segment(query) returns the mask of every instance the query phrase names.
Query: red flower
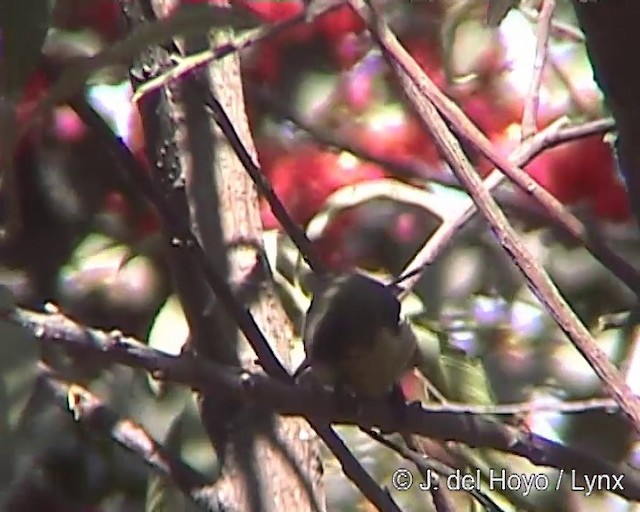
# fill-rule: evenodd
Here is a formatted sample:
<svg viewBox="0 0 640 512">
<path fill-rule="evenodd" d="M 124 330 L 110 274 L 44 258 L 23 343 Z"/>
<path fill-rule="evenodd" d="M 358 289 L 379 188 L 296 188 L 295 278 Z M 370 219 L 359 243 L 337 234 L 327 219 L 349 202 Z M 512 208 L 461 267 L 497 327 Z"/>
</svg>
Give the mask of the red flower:
<svg viewBox="0 0 640 512">
<path fill-rule="evenodd" d="M 263 163 L 263 170 L 269 179 L 276 193 L 284 204 L 292 218 L 299 224 L 306 224 L 322 207 L 328 196 L 341 187 L 368 180 L 384 177 L 382 170 L 376 166 L 362 163 L 350 156 L 342 157 L 335 153 L 320 149 L 314 146 L 303 146 L 292 153 L 276 158 L 272 156 L 267 159 L 260 158 Z M 268 204 L 263 200 L 261 207 L 262 220 L 265 228 L 272 229 L 279 226 Z"/>
</svg>

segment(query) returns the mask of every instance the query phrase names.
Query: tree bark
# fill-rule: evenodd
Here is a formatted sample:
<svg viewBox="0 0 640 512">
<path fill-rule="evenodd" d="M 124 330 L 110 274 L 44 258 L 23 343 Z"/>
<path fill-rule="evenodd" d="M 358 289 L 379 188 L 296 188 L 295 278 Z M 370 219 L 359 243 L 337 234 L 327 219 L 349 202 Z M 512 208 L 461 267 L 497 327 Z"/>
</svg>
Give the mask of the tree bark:
<svg viewBox="0 0 640 512">
<path fill-rule="evenodd" d="M 169 83 L 145 97 L 139 103 L 148 155 L 166 198 L 174 208 L 189 209 L 193 230 L 219 274 L 227 277 L 238 298 L 246 305 L 285 366 L 289 364 L 289 341 L 292 336 L 291 324 L 274 292 L 262 245 L 262 231 L 256 190 L 230 145 L 214 124 L 193 77 L 186 77 L 179 83 Z M 263 410 L 207 394 L 200 398 L 202 420 L 221 464 L 221 477 L 216 483 L 216 507 L 239 511 L 326 510 L 316 436 L 304 420 L 296 418 L 283 419 Z M 191 329 L 191 347 L 197 354 L 223 364 L 255 367 L 255 356 L 237 328 L 209 290 L 188 252 L 174 243 L 170 255 L 174 283 Z M 234 54 L 212 64 L 206 74 L 211 92 L 220 102 L 231 119 L 245 146 L 256 157 L 245 112 L 238 56 Z M 232 29 L 219 29 L 208 39 L 192 39 L 150 49 L 132 66 L 130 74 L 134 89 L 171 67 L 171 56 L 223 42 L 232 36 Z M 176 0 L 119 0 L 131 27 L 165 16 L 180 3 Z"/>
</svg>

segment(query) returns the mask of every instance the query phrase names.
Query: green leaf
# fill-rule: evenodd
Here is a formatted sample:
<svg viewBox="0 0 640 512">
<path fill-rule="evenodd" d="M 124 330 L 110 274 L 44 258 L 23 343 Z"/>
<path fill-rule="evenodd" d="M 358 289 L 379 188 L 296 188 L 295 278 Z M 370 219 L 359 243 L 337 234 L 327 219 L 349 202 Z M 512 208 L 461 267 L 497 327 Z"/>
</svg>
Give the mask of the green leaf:
<svg viewBox="0 0 640 512">
<path fill-rule="evenodd" d="M 462 354 L 449 353 L 442 358 L 446 377 L 448 384 L 447 389 L 448 393 L 447 398 L 456 401 L 481 405 L 490 405 L 495 402 L 493 398 L 489 382 L 485 373 L 481 360 L 477 358 L 471 358 Z"/>
<path fill-rule="evenodd" d="M 179 355 L 189 335 L 189 328 L 181 305 L 176 295 L 172 295 L 167 299 L 158 312 L 154 320 L 149 333 L 148 344 L 150 347 L 172 355 Z M 157 395 L 162 394 L 164 387 L 163 383 L 148 375 L 148 382 L 151 390 Z"/>
<path fill-rule="evenodd" d="M 446 395 L 446 382 L 443 369 L 440 348 L 440 343 L 437 334 L 431 330 L 423 326 L 413 323 L 412 329 L 416 337 L 421 361 L 417 369 L 442 393 Z"/>
<path fill-rule="evenodd" d="M 53 2 L 49 0 L 0 0 L 0 29 L 2 33 L 1 55 L 4 62 L 3 77 L 3 90 L 11 98 L 17 98 L 27 78 L 34 68 L 39 59 L 42 46 L 50 24 Z"/>
</svg>

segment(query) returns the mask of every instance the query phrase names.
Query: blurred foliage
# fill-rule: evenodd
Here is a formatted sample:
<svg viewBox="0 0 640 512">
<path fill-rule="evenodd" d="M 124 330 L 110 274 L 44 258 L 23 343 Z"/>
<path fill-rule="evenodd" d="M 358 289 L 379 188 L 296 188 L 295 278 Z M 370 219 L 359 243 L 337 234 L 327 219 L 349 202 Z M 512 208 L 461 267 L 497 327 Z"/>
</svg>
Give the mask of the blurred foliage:
<svg viewBox="0 0 640 512">
<path fill-rule="evenodd" d="M 0 40 L 0 48 L 3 54 L 2 66 L 0 70 L 2 75 L 2 82 L 0 92 L 7 95 L 14 100 L 18 97 L 27 78 L 33 71 L 39 59 L 41 47 L 45 39 L 51 19 L 52 0 L 38 0 L 27 3 L 20 0 L 4 0 L 0 5 L 0 29 L 2 36 Z"/>
<path fill-rule="evenodd" d="M 359 266 L 382 277 L 398 273 L 446 217 L 454 216 L 467 200 L 405 104 L 389 72 L 356 16 L 345 7 L 313 23 L 294 27 L 242 53 L 247 108 L 263 169 L 295 220 L 307 228 L 317 250 L 336 270 Z M 180 305 L 173 294 L 158 219 L 137 191 L 129 189 L 114 173 L 112 158 L 96 136 L 63 104 L 36 119 L 31 114 L 54 85 L 35 58 L 47 25 L 46 58 L 61 69 L 70 58 L 97 54 L 125 37 L 115 1 L 57 0 L 50 26 L 45 15 L 8 0 L 1 3 L 21 11 L 3 24 L 2 65 L 22 87 L 22 98 L 16 104 L 17 127 L 32 126 L 19 142 L 0 186 L 0 281 L 19 305 L 40 309 L 50 301 L 74 319 L 96 327 L 121 330 L 172 354 L 178 353 L 188 334 Z M 188 505 L 169 483 L 149 473 L 140 461 L 74 423 L 70 415 L 56 408 L 36 383 L 37 361 L 42 358 L 68 378 L 84 384 L 122 415 L 133 417 L 203 473 L 217 475 L 216 458 L 204 434 L 190 390 L 159 383 L 126 367 L 104 368 L 87 359 L 41 346 L 14 327 L 0 322 L 0 457 L 0 500 L 27 488 L 34 497 L 54 493 L 64 510 L 184 510 Z M 604 393 L 597 378 L 529 291 L 515 268 L 480 220 L 472 220 L 427 271 L 403 304 L 403 313 L 413 321 L 425 359 L 423 373 L 445 399 L 479 404 L 586 399 Z M 496 29 L 486 28 L 487 1 L 386 2 L 395 32 L 432 79 L 456 101 L 503 152 L 516 145 L 535 41 L 527 3 L 505 12 L 518 2 L 491 2 Z M 632 294 L 584 250 L 562 238 L 534 204 L 509 186 L 496 194 L 527 245 L 546 269 L 602 348 L 617 364 L 625 361 L 629 385 L 638 390 L 637 330 L 626 324 L 604 331 L 597 330 L 599 317 L 629 309 L 633 302 Z M 525 168 L 629 261 L 638 260 L 640 245 L 628 221 L 628 206 L 608 147 L 598 136 L 550 151 Z M 564 114 L 578 122 L 604 114 L 581 42 L 560 29 L 576 24 L 568 2 L 559 2 L 551 44 L 552 58 L 540 98 L 539 128 Z M 625 420 L 607 410 L 582 414 L 526 413 L 509 419 L 537 433 L 615 461 L 635 460 L 637 447 Z M 299 333 L 313 283 L 308 269 L 263 202 L 261 211 L 269 260 L 283 303 Z M 141 161 L 146 164 L 140 120 L 130 102 L 126 70 L 116 65 L 91 77 L 86 95 Z M 564 510 L 609 508 L 621 500 L 603 493 L 588 498 L 561 493 L 504 494 L 501 503 L 506 510 Z M 351 427 L 338 429 L 367 469 L 387 487 L 394 468 L 408 465 Z M 325 479 L 331 510 L 363 510 L 362 498 L 327 452 Z M 463 454 L 469 471 L 506 468 L 513 472 L 554 473 L 518 458 L 487 450 L 467 450 Z M 272 23 L 301 11 L 301 3 L 238 3 L 239 18 L 253 27 L 256 17 Z M 376 165 L 336 147 L 325 147 L 291 120 L 293 113 L 322 133 L 355 146 L 392 165 Z M 430 502 L 418 492 L 392 492 L 406 510 L 430 510 Z M 409 397 L 423 399 L 434 395 L 422 378 L 410 374 L 402 384 Z M 491 167 L 470 148 L 465 148 L 483 176 Z M 297 361 L 302 358 L 302 344 L 295 338 L 290 344 Z M 471 509 L 467 495 L 454 496 L 461 510 Z M 400 186 L 386 189 L 391 179 Z"/>
</svg>

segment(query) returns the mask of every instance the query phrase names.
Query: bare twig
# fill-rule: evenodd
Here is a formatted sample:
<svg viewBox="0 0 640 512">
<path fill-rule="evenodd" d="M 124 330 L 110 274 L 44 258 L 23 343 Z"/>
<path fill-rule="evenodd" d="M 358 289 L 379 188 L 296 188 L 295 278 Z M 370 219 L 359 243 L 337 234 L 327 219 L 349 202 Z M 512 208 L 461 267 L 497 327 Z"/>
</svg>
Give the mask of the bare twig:
<svg viewBox="0 0 640 512">
<path fill-rule="evenodd" d="M 325 206 L 319 211 L 314 216 L 309 222 L 307 228 L 307 233 L 310 239 L 314 240 L 319 238 L 331 221 L 340 211 L 357 206 L 373 199 L 386 198 L 399 203 L 420 207 L 438 219 L 447 219 L 450 209 L 446 208 L 443 199 L 433 192 L 394 180 L 388 179 L 379 179 L 346 186 L 334 191 L 325 201 Z"/>
<path fill-rule="evenodd" d="M 603 474 L 624 474 L 624 487 L 613 491 L 629 499 L 640 500 L 640 472 L 626 464 L 614 464 L 511 426 L 484 419 L 473 413 L 446 412 L 438 405 L 431 406 L 407 405 L 402 415 L 398 415 L 398 409 L 385 400 L 370 401 L 360 400 L 357 407 L 348 408 L 340 407 L 335 395 L 325 390 L 292 385 L 261 373 L 253 373 L 187 355 L 173 356 L 151 348 L 140 342 L 117 331 L 108 332 L 83 326 L 58 313 L 48 314 L 17 309 L 1 314 L 4 319 L 20 325 L 42 342 L 76 352 L 84 353 L 107 364 L 118 363 L 148 371 L 157 379 L 184 384 L 194 389 L 212 391 L 221 396 L 228 395 L 252 401 L 283 415 L 304 416 L 322 424 L 327 422 L 376 427 L 384 431 L 408 432 L 436 439 L 461 442 L 473 447 L 488 447 L 525 457 L 535 464 L 573 470 L 586 475 Z"/>
<path fill-rule="evenodd" d="M 439 165 L 434 167 L 417 159 L 408 161 L 384 157 L 373 153 L 360 145 L 345 138 L 336 136 L 332 131 L 324 129 L 316 122 L 312 123 L 304 119 L 276 94 L 265 87 L 253 87 L 247 83 L 250 92 L 264 107 L 277 115 L 287 119 L 306 132 L 317 142 L 352 154 L 362 160 L 373 163 L 400 178 L 420 179 L 457 189 L 462 188 L 457 180 L 448 173 L 443 172 Z M 558 225 L 557 219 L 551 218 L 532 202 L 523 200 L 512 190 L 499 190 L 495 196 L 501 206 L 543 223 Z M 547 148 L 588 135 L 605 132 L 613 128 L 613 121 L 609 118 L 575 125 L 584 135 L 568 133 L 565 138 L 565 130 L 573 130 L 573 128 L 562 129 L 556 136 L 552 137 L 549 131 L 545 147 L 538 149 L 536 154 Z M 535 154 L 525 161 L 513 160 L 517 165 L 523 166 L 531 160 Z M 560 127 L 555 123 L 543 130 L 554 130 Z M 471 201 L 470 204 L 475 214 L 476 208 Z"/>
<path fill-rule="evenodd" d="M 572 237 L 579 241 L 625 283 L 629 285 L 636 294 L 640 295 L 640 274 L 623 260 L 619 255 L 603 244 L 595 244 L 590 240 L 585 227 L 576 217 L 566 210 L 561 203 L 520 168 L 515 166 L 495 149 L 489 140 L 478 127 L 474 125 L 456 104 L 439 90 L 390 31 L 385 31 L 382 43 L 385 51 L 394 53 L 399 59 L 404 71 L 416 85 L 421 95 L 425 96 L 445 118 L 462 138 L 470 142 L 485 157 L 510 178 L 523 192 L 536 200 L 553 218 L 557 220 Z M 363 0 L 349 0 L 351 5 L 363 16 L 368 17 Z"/>
<path fill-rule="evenodd" d="M 563 38 L 572 42 L 579 43 L 584 43 L 585 37 L 581 30 L 579 28 L 555 19 L 551 19 L 551 32 L 554 37 Z M 522 6 L 521 5 L 520 11 L 528 20 L 534 23 L 538 23 L 542 14 L 534 9 Z"/>
<path fill-rule="evenodd" d="M 305 22 L 309 23 L 319 16 L 334 10 L 347 0 L 330 0 L 324 2 L 316 8 L 308 10 L 285 20 L 252 30 L 239 36 L 232 41 L 212 49 L 184 57 L 174 57 L 175 66 L 147 82 L 134 93 L 132 101 L 136 102 L 145 95 L 188 73 L 204 67 L 213 61 L 223 58 L 233 53 L 240 52 L 262 42 L 266 41 L 279 34 L 284 30 Z"/>
<path fill-rule="evenodd" d="M 163 475 L 203 510 L 211 510 L 211 498 L 216 494 L 216 501 L 222 503 L 222 495 L 215 491 L 209 478 L 194 469 L 179 458 L 169 453 L 164 446 L 151 437 L 143 427 L 130 419 L 121 417 L 115 412 L 107 407 L 101 400 L 86 389 L 77 384 L 72 384 L 58 377 L 45 365 L 41 364 L 41 383 L 53 396 L 56 404 L 64 410 L 72 413 L 75 421 L 100 434 L 107 436 L 124 448 L 134 453 L 155 471 Z"/>
<path fill-rule="evenodd" d="M 247 150 L 223 107 L 203 83 L 200 75 L 195 83 L 188 82 L 202 95 L 204 102 L 210 110 L 216 122 L 232 147 L 235 153 L 255 185 L 258 191 L 267 201 L 274 215 L 300 252 L 303 258 L 313 271 L 320 274 L 326 271 L 320 259 L 315 255 L 310 241 L 303 230 L 295 223 L 278 197 L 266 176 L 260 169 Z"/>
<path fill-rule="evenodd" d="M 523 141 L 533 135 L 537 130 L 537 117 L 539 106 L 540 94 L 548 52 L 550 31 L 552 19 L 555 8 L 555 0 L 543 0 L 537 24 L 536 50 L 529 90 L 525 99 L 522 121 L 522 132 L 521 137 Z"/>
<path fill-rule="evenodd" d="M 232 54 L 249 48 L 257 44 L 268 40 L 281 32 L 285 29 L 302 21 L 302 16 L 297 16 L 276 24 L 258 28 L 245 33 L 231 41 L 214 48 L 183 57 L 173 55 L 174 66 L 167 71 L 150 80 L 138 88 L 132 96 L 132 102 L 138 102 L 142 97 L 172 81 L 176 80 L 186 74 L 203 68 L 215 60 L 221 59 Z"/>
<path fill-rule="evenodd" d="M 468 160 L 458 141 L 450 130 L 434 105 L 419 86 L 423 73 L 409 54 L 402 47 L 381 18 L 378 23 L 372 22 L 371 10 L 357 0 L 350 0 L 351 4 L 362 14 L 397 75 L 404 90 L 426 128 L 432 133 L 447 162 L 473 199 L 479 210 L 487 220 L 497 239 L 526 279 L 528 286 L 545 307 L 552 317 L 600 378 L 608 392 L 618 403 L 637 431 L 640 432 L 640 403 L 607 356 L 595 343 L 589 332 L 564 299 L 555 285 L 518 238 L 517 234 L 495 202 Z M 418 69 L 417 79 L 410 75 L 407 70 L 415 64 Z"/>
<path fill-rule="evenodd" d="M 235 388 L 239 370 L 227 368 L 214 363 L 208 363 L 190 359 L 185 356 L 175 357 L 150 348 L 143 342 L 117 331 L 108 332 L 83 326 L 66 317 L 59 312 L 46 314 L 19 309 L 8 318 L 23 326 L 38 338 L 66 349 L 76 351 L 83 351 L 104 357 L 105 363 L 114 362 L 149 371 L 160 379 L 165 379 L 195 386 L 222 386 L 223 390 L 227 388 Z M 529 402 L 489 405 L 463 404 L 454 402 L 438 403 L 427 403 L 422 405 L 423 410 L 429 412 L 459 414 L 474 416 L 497 415 L 508 415 L 528 413 L 569 413 L 577 414 L 597 410 L 617 411 L 618 407 L 614 400 L 603 398 L 596 398 L 566 402 Z M 197 369 L 191 380 L 187 375 L 190 365 L 196 365 Z M 204 374 L 211 376 L 201 381 Z M 249 373 L 242 372 L 246 379 Z"/>
<path fill-rule="evenodd" d="M 442 483 L 437 481 L 436 476 L 441 476 L 448 477 L 456 474 L 455 470 L 434 458 L 427 458 L 415 450 L 396 443 L 376 432 L 367 428 L 360 429 L 373 439 L 395 452 L 402 457 L 412 462 L 417 468 L 421 477 L 426 479 L 428 485 L 438 485 L 443 488 Z M 467 491 L 480 503 L 484 506 L 485 510 L 492 512 L 500 512 L 502 509 L 495 504 L 490 498 L 480 491 L 475 489 L 471 489 Z"/>
<path fill-rule="evenodd" d="M 605 131 L 612 127 L 612 119 L 605 119 L 571 127 L 561 128 L 562 121 L 552 124 L 518 146 L 508 158 L 521 166 L 526 164 L 545 149 L 568 141 L 577 139 L 588 135 Z M 420 277 L 422 269 L 435 261 L 445 247 L 473 216 L 477 213 L 477 207 L 470 199 L 465 208 L 461 209 L 457 215 L 445 221 L 426 243 L 402 272 L 402 276 L 412 274 L 411 278 L 404 279 L 405 295 L 410 291 Z M 634 268 L 617 256 L 612 262 L 607 258 L 614 253 L 605 252 L 609 266 L 621 280 L 628 285 L 636 279 L 637 273 Z M 490 191 L 498 187 L 504 181 L 505 176 L 495 169 L 483 182 L 484 187 Z M 559 227 L 563 226 L 558 222 Z"/>
</svg>

